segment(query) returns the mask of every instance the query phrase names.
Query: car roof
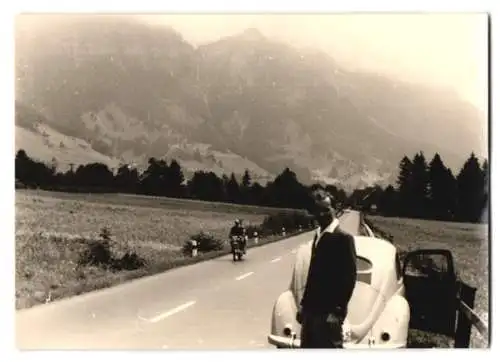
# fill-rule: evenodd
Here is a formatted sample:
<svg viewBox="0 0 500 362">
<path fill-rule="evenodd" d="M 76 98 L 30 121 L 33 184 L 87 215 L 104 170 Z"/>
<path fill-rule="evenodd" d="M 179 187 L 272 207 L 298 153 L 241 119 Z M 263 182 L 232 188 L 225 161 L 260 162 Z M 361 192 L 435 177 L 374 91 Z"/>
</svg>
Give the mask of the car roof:
<svg viewBox="0 0 500 362">
<path fill-rule="evenodd" d="M 396 248 L 392 243 L 384 239 L 379 238 L 375 237 L 365 236 L 354 236 L 354 240 L 356 249 L 356 254 L 371 261 L 375 265 L 382 265 L 385 263 L 391 263 L 387 265 L 392 265 L 395 256 Z"/>
</svg>

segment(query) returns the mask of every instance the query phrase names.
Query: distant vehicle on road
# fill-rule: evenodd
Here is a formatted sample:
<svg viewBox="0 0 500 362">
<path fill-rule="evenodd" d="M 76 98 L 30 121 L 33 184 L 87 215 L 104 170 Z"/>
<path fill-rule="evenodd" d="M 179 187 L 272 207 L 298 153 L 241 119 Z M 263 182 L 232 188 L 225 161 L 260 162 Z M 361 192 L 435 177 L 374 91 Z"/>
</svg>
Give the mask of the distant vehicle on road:
<svg viewBox="0 0 500 362">
<path fill-rule="evenodd" d="M 244 253 L 244 245 L 245 239 L 244 241 L 245 236 L 239 236 L 233 235 L 230 240 L 233 259 L 233 261 L 241 261 L 243 257 Z"/>
<path fill-rule="evenodd" d="M 452 256 L 448 250 L 434 249 L 417 250 L 407 254 L 402 265 L 397 249 L 391 242 L 374 236 L 371 232 L 354 236 L 357 256 L 357 280 L 354 292 L 348 306 L 348 314 L 343 327 L 344 335 L 344 348 L 406 348 L 408 340 L 408 329 L 413 328 L 453 336 L 455 331 L 456 310 L 453 306 L 457 296 L 457 285 Z M 279 348 L 300 348 L 300 325 L 296 320 L 297 306 L 301 300 L 307 277 L 311 253 L 312 240 L 298 250 L 291 283 L 288 289 L 279 296 L 274 306 L 272 314 L 271 332 L 268 336 L 268 342 Z"/>
</svg>

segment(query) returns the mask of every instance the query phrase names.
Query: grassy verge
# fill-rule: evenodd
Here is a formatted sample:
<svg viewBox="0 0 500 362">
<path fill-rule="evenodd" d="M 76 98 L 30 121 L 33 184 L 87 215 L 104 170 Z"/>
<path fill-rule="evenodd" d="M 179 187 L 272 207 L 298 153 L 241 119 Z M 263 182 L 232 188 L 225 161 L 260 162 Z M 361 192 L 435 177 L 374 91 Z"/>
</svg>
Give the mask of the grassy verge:
<svg viewBox="0 0 500 362">
<path fill-rule="evenodd" d="M 386 218 L 378 216 L 367 216 L 367 220 L 374 233 L 392 241 L 402 253 L 421 248 L 440 248 L 449 249 L 453 254 L 455 266 L 460 278 L 468 284 L 477 288 L 474 310 L 479 314 L 484 321 L 488 321 L 489 303 L 489 280 L 488 228 L 485 224 L 470 224 L 396 218 Z M 414 347 L 447 347 L 452 346 L 447 338 L 417 331 L 410 330 L 410 344 Z M 472 330 L 471 343 L 471 348 L 485 348 L 489 343 L 473 328 Z"/>
<path fill-rule="evenodd" d="M 187 257 L 183 254 L 183 244 L 194 234 L 203 231 L 220 240 L 225 240 L 235 217 L 243 218 L 246 225 L 261 225 L 269 211 L 253 207 L 247 213 L 240 207 L 239 212 L 217 205 L 217 211 L 203 203 L 196 210 L 196 202 L 190 201 L 190 208 L 181 208 L 178 201 L 141 199 L 141 204 L 128 204 L 130 197 L 117 198 L 108 194 L 109 204 L 101 194 L 98 201 L 77 197 L 73 199 L 66 195 L 60 198 L 45 194 L 20 192 L 16 196 L 16 308 L 26 308 L 34 305 L 115 285 L 125 281 L 225 255 L 229 251 L 226 247 L 220 250 L 202 254 L 195 258 Z M 137 254 L 145 263 L 133 270 L 85 265 L 79 262 L 91 244 L 103 244 L 99 235 L 102 228 L 111 230 L 110 247 L 114 259 L 124 259 L 127 254 Z M 260 239 L 258 246 L 279 240 L 275 234 Z"/>
</svg>

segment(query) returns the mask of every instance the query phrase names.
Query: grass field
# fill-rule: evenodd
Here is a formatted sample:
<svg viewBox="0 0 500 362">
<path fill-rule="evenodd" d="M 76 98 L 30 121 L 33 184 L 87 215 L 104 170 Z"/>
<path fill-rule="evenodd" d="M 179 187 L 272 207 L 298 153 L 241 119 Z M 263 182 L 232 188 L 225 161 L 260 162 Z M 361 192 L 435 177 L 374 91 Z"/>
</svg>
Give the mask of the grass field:
<svg viewBox="0 0 500 362">
<path fill-rule="evenodd" d="M 178 209 L 200 211 L 209 211 L 229 213 L 255 214 L 260 215 L 267 214 L 278 211 L 285 211 L 294 212 L 297 210 L 291 209 L 277 208 L 257 206 L 232 204 L 228 203 L 214 202 L 184 199 L 179 199 L 131 194 L 96 194 L 55 192 L 42 190 L 26 190 L 16 190 L 16 196 L 20 195 L 36 197 L 52 197 L 60 200 L 81 201 L 111 205 L 138 206 L 173 209 Z"/>
<path fill-rule="evenodd" d="M 369 216 L 368 220 L 381 230 L 393 236 L 395 243 L 401 251 L 409 251 L 420 248 L 443 248 L 452 251 L 456 270 L 463 281 L 477 289 L 474 309 L 484 321 L 488 321 L 489 305 L 489 280 L 488 225 L 483 225 L 432 221 L 395 218 L 387 218 L 376 216 Z M 471 342 L 471 347 L 481 348 L 487 346 L 488 342 L 481 337 L 473 327 Z M 412 337 L 415 342 L 425 342 L 426 337 L 422 334 L 412 330 Z M 432 335 L 433 341 L 440 347 L 448 347 L 446 340 Z"/>
<path fill-rule="evenodd" d="M 260 224 L 265 216 L 276 209 L 245 206 L 127 195 L 107 195 L 69 194 L 40 191 L 16 191 L 16 308 L 24 308 L 45 302 L 46 298 L 57 299 L 116 284 L 128 279 L 164 270 L 184 259 L 181 249 L 184 243 L 190 236 L 202 230 L 225 240 L 235 217 L 243 218 L 246 224 Z M 110 229 L 112 237 L 111 250 L 119 256 L 133 250 L 148 262 L 146 268 L 138 271 L 111 272 L 101 268 L 78 265 L 77 260 L 90 241 L 99 239 L 99 232 L 105 227 Z"/>
</svg>

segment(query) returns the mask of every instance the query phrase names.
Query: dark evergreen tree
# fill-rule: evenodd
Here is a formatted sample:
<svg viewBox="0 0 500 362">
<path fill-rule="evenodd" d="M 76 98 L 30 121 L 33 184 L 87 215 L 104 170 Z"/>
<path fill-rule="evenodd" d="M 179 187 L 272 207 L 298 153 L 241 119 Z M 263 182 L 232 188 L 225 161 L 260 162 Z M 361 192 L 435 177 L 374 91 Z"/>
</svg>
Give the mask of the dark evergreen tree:
<svg viewBox="0 0 500 362">
<path fill-rule="evenodd" d="M 399 173 L 397 181 L 398 201 L 398 205 L 397 209 L 399 215 L 403 217 L 407 217 L 411 216 L 413 203 L 412 176 L 412 171 L 413 165 L 410 159 L 406 156 L 404 156 L 399 165 Z"/>
<path fill-rule="evenodd" d="M 484 186 L 482 207 L 483 211 L 482 222 L 488 222 L 489 216 L 489 187 L 490 189 L 489 181 L 490 177 L 489 176 L 489 167 L 488 160 L 484 159 L 482 166 L 482 177 Z"/>
<path fill-rule="evenodd" d="M 180 198 L 185 196 L 183 184 L 185 180 L 184 175 L 182 169 L 180 165 L 176 160 L 172 160 L 169 166 L 168 171 L 168 176 L 166 181 L 167 189 L 167 196 Z"/>
<path fill-rule="evenodd" d="M 456 216 L 458 201 L 457 181 L 453 173 L 450 168 L 447 168 L 445 186 L 446 184 L 445 195 L 446 195 L 445 199 L 445 203 L 448 207 L 447 212 L 447 216 L 448 214 L 447 220 L 455 220 Z"/>
<path fill-rule="evenodd" d="M 428 166 L 425 157 L 421 151 L 415 155 L 412 164 L 412 175 L 411 186 L 412 194 L 411 196 L 412 200 L 411 204 L 412 208 L 410 216 L 417 218 L 424 219 L 428 217 L 429 209 L 429 191 Z"/>
<path fill-rule="evenodd" d="M 222 180 L 216 174 L 212 172 L 196 171 L 191 179 L 188 183 L 189 194 L 192 198 L 207 201 L 223 201 L 224 193 L 224 189 Z"/>
<path fill-rule="evenodd" d="M 251 187 L 252 180 L 251 177 L 250 173 L 248 169 L 246 169 L 242 178 L 242 182 L 241 184 L 243 188 L 248 189 Z"/>
<path fill-rule="evenodd" d="M 440 157 L 439 154 L 435 154 L 429 165 L 429 217 L 436 220 L 450 220 L 450 211 L 452 208 L 451 201 L 449 194 L 453 185 L 450 184 L 451 180 L 449 176 L 449 171 L 445 166 Z"/>
<path fill-rule="evenodd" d="M 109 192 L 115 187 L 114 184 L 115 177 L 111 170 L 109 169 L 107 165 L 100 163 L 92 163 L 84 165 L 80 165 L 77 169 L 74 175 L 74 179 L 76 184 L 80 187 L 87 189 L 98 191 L 105 191 Z"/>
<path fill-rule="evenodd" d="M 130 193 L 134 193 L 138 191 L 139 178 L 139 174 L 136 168 L 134 168 L 127 164 L 124 164 L 119 167 L 116 174 L 115 179 L 115 187 L 118 191 L 123 192 Z"/>
<path fill-rule="evenodd" d="M 232 173 L 226 187 L 227 197 L 228 197 L 228 201 L 232 203 L 237 203 L 241 200 L 240 186 L 237 181 L 234 173 Z"/>
<path fill-rule="evenodd" d="M 389 184 L 384 190 L 379 200 L 378 207 L 378 211 L 383 215 L 389 217 L 396 216 L 398 211 L 397 208 L 397 192 L 393 186 Z"/>
<path fill-rule="evenodd" d="M 264 198 L 264 193 L 265 187 L 258 183 L 259 182 L 254 182 L 251 187 L 250 190 L 250 201 L 249 203 L 253 205 L 265 205 Z"/>
<path fill-rule="evenodd" d="M 252 184 L 252 179 L 250 173 L 248 169 L 246 169 L 244 175 L 243 174 L 240 190 L 240 199 L 242 203 L 247 204 L 251 203 L 251 196 L 250 191 Z"/>
<path fill-rule="evenodd" d="M 483 212 L 484 190 L 484 180 L 482 171 L 477 158 L 473 152 L 464 164 L 457 177 L 458 206 L 457 215 L 458 221 L 467 222 L 476 222 L 480 221 Z"/>
</svg>

